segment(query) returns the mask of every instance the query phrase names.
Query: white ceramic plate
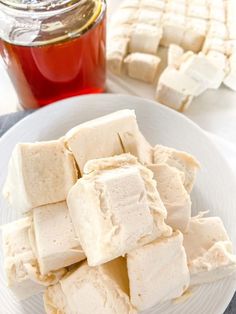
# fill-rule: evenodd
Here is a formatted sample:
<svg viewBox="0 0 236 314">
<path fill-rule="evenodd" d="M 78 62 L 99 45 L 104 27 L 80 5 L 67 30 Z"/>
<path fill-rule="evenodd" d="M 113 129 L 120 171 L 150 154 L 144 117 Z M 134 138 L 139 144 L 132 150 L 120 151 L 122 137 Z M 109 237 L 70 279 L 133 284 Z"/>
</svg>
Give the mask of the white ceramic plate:
<svg viewBox="0 0 236 314">
<path fill-rule="evenodd" d="M 193 206 L 193 215 L 202 210 L 210 210 L 210 215 L 218 215 L 223 219 L 230 236 L 236 246 L 236 234 L 235 230 L 236 214 L 236 195 L 235 190 L 236 182 L 221 154 L 203 131 L 184 116 L 165 107 L 144 99 L 128 96 L 106 94 L 77 97 L 61 101 L 56 104 L 38 111 L 22 120 L 5 134 L 0 141 L 0 191 L 6 176 L 8 160 L 16 143 L 21 142 L 30 142 L 55 139 L 61 136 L 72 127 L 82 122 L 125 108 L 135 109 L 139 125 L 144 134 L 152 144 L 158 143 L 184 150 L 191 153 L 197 157 L 201 163 L 202 167 L 192 194 Z M 175 303 L 170 302 L 159 305 L 145 313 L 178 314 L 222 314 L 230 301 L 236 288 L 236 282 L 232 277 L 218 282 L 202 286 L 194 289 L 192 295 L 184 302 Z M 10 292 L 6 287 L 2 269 L 2 251 L 0 257 L 0 313 L 7 314 L 44 314 L 42 296 L 35 296 L 21 303 L 17 302 Z M 1 197 L 0 200 L 0 224 L 10 222 L 19 217 L 15 209 L 10 209 Z"/>
</svg>

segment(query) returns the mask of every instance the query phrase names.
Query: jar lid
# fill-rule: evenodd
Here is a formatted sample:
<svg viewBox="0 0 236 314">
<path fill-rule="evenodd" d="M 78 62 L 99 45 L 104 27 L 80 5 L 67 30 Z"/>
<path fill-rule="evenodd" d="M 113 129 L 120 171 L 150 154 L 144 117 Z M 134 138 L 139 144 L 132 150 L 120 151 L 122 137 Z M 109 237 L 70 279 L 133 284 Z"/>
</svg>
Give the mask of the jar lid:
<svg viewBox="0 0 236 314">
<path fill-rule="evenodd" d="M 15 44 L 27 46 L 37 46 L 64 41 L 81 35 L 93 26 L 105 10 L 105 0 L 79 0 L 75 1 L 69 0 L 50 1 L 30 0 L 4 0 L 0 2 L 0 37 L 4 40 Z"/>
</svg>

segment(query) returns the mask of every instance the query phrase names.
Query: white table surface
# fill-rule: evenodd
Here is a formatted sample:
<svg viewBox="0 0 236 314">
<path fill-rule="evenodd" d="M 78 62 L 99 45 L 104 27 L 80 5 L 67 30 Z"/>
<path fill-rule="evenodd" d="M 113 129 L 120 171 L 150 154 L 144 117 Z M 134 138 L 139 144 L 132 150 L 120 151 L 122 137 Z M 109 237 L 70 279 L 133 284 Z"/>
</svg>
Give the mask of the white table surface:
<svg viewBox="0 0 236 314">
<path fill-rule="evenodd" d="M 236 150 L 236 93 L 222 86 L 218 91 L 208 91 L 194 100 L 190 107 L 185 114 L 202 128 L 210 132 L 221 137 L 216 139 L 222 142 L 224 139 L 233 145 L 228 144 L 223 141 L 223 144 L 230 147 L 230 149 Z M 2 60 L 0 58 L 0 115 L 6 113 L 16 111 L 18 101 L 16 94 L 4 68 Z M 152 98 L 152 94 L 142 93 L 142 89 L 137 88 L 136 93 L 134 90 L 124 86 L 118 86 L 117 83 L 113 84 L 112 80 L 108 80 L 108 90 L 112 92 L 119 92 L 131 94 L 137 94 L 145 97 Z M 120 2 L 119 0 L 108 0 L 108 16 L 114 10 Z M 235 162 L 235 169 L 236 167 L 236 160 Z"/>
</svg>

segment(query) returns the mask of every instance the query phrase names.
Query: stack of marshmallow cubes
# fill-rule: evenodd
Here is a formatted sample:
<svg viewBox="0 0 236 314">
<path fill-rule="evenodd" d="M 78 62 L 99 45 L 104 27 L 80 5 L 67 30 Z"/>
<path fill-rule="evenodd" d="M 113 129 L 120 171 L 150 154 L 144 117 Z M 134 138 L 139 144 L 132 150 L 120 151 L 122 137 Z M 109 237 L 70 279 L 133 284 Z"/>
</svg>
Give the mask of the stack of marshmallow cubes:
<svg viewBox="0 0 236 314">
<path fill-rule="evenodd" d="M 44 302 L 46 313 L 79 314 L 95 313 L 108 314 L 130 314 L 148 309 L 156 304 L 180 297 L 192 286 L 221 279 L 236 272 L 236 257 L 232 252 L 232 245 L 220 217 L 204 217 L 204 212 L 192 218 L 191 211 L 191 193 L 199 166 L 198 161 L 190 154 L 160 145 L 152 147 L 140 132 L 134 111 L 130 110 L 122 110 L 103 117 L 83 123 L 72 129 L 60 139 L 46 142 L 26 143 L 17 144 L 10 159 L 7 178 L 3 190 L 3 194 L 13 208 L 24 214 L 23 218 L 2 226 L 4 261 L 6 275 L 9 287 L 21 301 L 44 290 Z"/>
<path fill-rule="evenodd" d="M 236 4 L 234 0 L 124 0 L 115 14 L 111 18 L 108 26 L 107 59 L 108 68 L 116 75 L 126 74 L 130 77 L 151 84 L 157 84 L 155 98 L 158 102 L 180 111 L 186 110 L 193 99 L 208 89 L 218 89 L 222 83 L 236 92 Z M 159 55 L 159 47 L 164 47 L 168 48 L 167 57 L 167 66 L 161 74 L 160 65 L 162 61 Z"/>
</svg>

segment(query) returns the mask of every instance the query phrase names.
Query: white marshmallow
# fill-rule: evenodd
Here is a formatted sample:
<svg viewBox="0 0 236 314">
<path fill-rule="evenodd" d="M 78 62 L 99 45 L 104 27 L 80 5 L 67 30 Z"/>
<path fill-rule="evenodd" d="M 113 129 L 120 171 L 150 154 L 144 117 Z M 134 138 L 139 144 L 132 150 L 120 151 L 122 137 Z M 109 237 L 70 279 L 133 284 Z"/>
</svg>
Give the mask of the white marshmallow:
<svg viewBox="0 0 236 314">
<path fill-rule="evenodd" d="M 154 174 L 154 178 L 157 183 L 157 189 L 163 202 L 163 203 L 167 210 L 167 224 L 171 226 L 175 230 L 179 229 L 182 232 L 186 232 L 188 229 L 189 222 L 191 215 L 191 201 L 190 197 L 185 188 L 183 183 L 185 179 L 184 177 L 184 173 L 180 171 L 175 168 L 163 163 L 164 164 L 157 164 L 149 165 L 148 167 Z"/>
<path fill-rule="evenodd" d="M 154 10 L 150 9 L 152 8 L 148 8 L 146 9 L 142 9 L 138 12 L 137 21 L 138 24 L 150 24 L 156 26 L 160 26 L 162 21 L 163 13 L 162 11 Z"/>
<path fill-rule="evenodd" d="M 118 37 L 113 40 L 111 39 L 108 44 L 106 55 L 107 64 L 110 71 L 114 73 L 115 74 L 120 75 L 122 72 L 122 66 L 124 58 L 126 55 L 128 50 L 129 38 L 123 37 Z M 127 29 L 127 35 L 129 31 Z"/>
<path fill-rule="evenodd" d="M 21 212 L 26 212 L 35 207 L 51 203 L 59 202 L 65 200 L 69 190 L 77 180 L 78 176 L 73 155 L 66 149 L 62 140 L 57 140 L 55 141 L 33 143 L 21 143 L 16 145 L 9 162 L 7 178 L 3 190 L 3 194 L 13 208 L 18 208 Z"/>
<path fill-rule="evenodd" d="M 209 11 L 209 18 L 210 20 L 214 20 L 224 23 L 226 19 L 225 9 L 224 8 L 224 4 L 216 6 L 215 3 L 214 4 L 210 6 Z"/>
<path fill-rule="evenodd" d="M 190 50 L 196 53 L 200 51 L 203 45 L 205 38 L 205 37 L 203 34 L 192 28 L 187 28 L 184 33 L 181 43 L 181 46 L 186 50 Z"/>
<path fill-rule="evenodd" d="M 141 52 L 145 53 L 156 54 L 158 49 L 159 43 L 162 36 L 162 29 L 148 24 L 136 24 L 132 30 L 129 45 L 129 51 L 130 53 L 135 52 Z"/>
<path fill-rule="evenodd" d="M 189 2 L 187 9 L 187 16 L 192 17 L 194 17 L 204 19 L 208 19 L 209 17 L 209 10 L 207 6 L 203 5 L 198 5 L 190 3 Z"/>
<path fill-rule="evenodd" d="M 140 311 L 145 310 L 155 305 L 155 304 L 181 296 L 188 287 L 189 283 L 189 274 L 185 251 L 182 244 L 183 240 L 183 235 L 178 231 L 168 238 L 162 238 L 128 253 L 127 258 L 128 275 L 129 277 L 131 303 Z"/>
<path fill-rule="evenodd" d="M 165 163 L 172 167 L 176 168 L 180 171 L 184 173 L 184 186 L 188 193 L 192 192 L 193 185 L 195 181 L 197 170 L 198 170 L 200 166 L 197 160 L 191 155 L 185 152 L 176 150 L 176 149 L 160 145 L 156 145 L 154 148 L 154 163 L 156 164 Z"/>
<path fill-rule="evenodd" d="M 170 44 L 168 50 L 167 58 L 167 62 L 168 66 L 173 66 L 174 68 L 178 68 L 179 62 L 178 62 L 180 58 L 184 53 L 184 52 L 183 48 L 179 46 L 174 44 Z"/>
<path fill-rule="evenodd" d="M 137 9 L 135 8 L 129 8 L 131 7 L 127 8 L 119 9 L 111 18 L 110 23 L 112 26 L 113 27 L 116 25 L 126 24 L 130 24 L 134 23 L 137 17 Z"/>
<path fill-rule="evenodd" d="M 194 95 L 199 95 L 202 91 L 202 87 L 200 83 L 195 80 L 191 78 L 172 67 L 167 67 L 162 73 L 159 79 L 157 87 L 155 99 L 161 103 L 174 109 L 181 111 L 183 111 L 189 104 L 192 100 Z"/>
<path fill-rule="evenodd" d="M 216 38 L 208 37 L 207 37 L 204 43 L 202 48 L 202 52 L 205 54 L 207 54 L 209 50 L 215 50 L 220 52 L 224 54 L 225 53 L 226 53 L 227 46 L 226 45 L 226 41 L 220 38 L 214 37 Z"/>
<path fill-rule="evenodd" d="M 211 21 L 209 25 L 208 34 L 207 32 L 207 37 L 212 38 L 219 38 L 225 40 L 228 38 L 228 33 L 226 25 L 223 23 L 215 21 Z"/>
<path fill-rule="evenodd" d="M 227 59 L 225 55 L 217 51 L 210 50 L 206 55 L 209 60 L 216 66 L 221 70 L 222 75 L 220 76 L 218 76 L 218 80 L 215 81 L 215 85 L 212 85 L 212 88 L 217 89 L 219 88 L 223 81 L 225 77 L 226 73 L 227 63 Z"/>
<path fill-rule="evenodd" d="M 185 3 L 173 2 L 167 2 L 165 7 L 165 11 L 169 13 L 171 12 L 176 14 L 185 15 L 186 15 L 187 7 Z"/>
<path fill-rule="evenodd" d="M 136 310 L 134 309 L 129 300 L 128 293 L 128 280 L 125 260 L 122 257 L 113 261 L 98 267 L 89 267 L 86 262 L 85 262 L 74 271 L 61 280 L 59 284 L 48 288 L 44 295 L 44 303 L 47 314 L 57 313 L 72 314 L 77 314 L 81 313 L 88 314 L 94 313 L 99 314 L 115 314 L 119 313 L 126 314 L 137 314 Z"/>
<path fill-rule="evenodd" d="M 236 256 L 232 254 L 232 245 L 229 239 L 223 224 L 219 217 L 208 217 L 204 218 L 202 214 L 198 216 L 194 217 L 190 220 L 188 233 L 184 234 L 184 245 L 188 261 L 191 278 L 191 285 L 207 283 L 220 279 L 231 274 L 236 271 Z"/>
<path fill-rule="evenodd" d="M 138 126 L 134 110 L 121 110 L 93 120 L 83 123 L 72 129 L 66 134 L 65 138 L 67 146 L 70 148 L 78 164 L 81 174 L 82 174 L 85 163 L 90 159 L 108 157 L 121 154 L 125 152 L 129 152 L 136 155 L 141 163 L 150 163 L 150 153 L 146 154 L 147 148 L 149 145 L 151 151 L 151 147 L 143 137 L 140 132 Z M 126 143 L 126 137 L 128 137 L 128 143 Z"/>
<path fill-rule="evenodd" d="M 119 39 L 117 38 L 127 38 L 129 39 L 132 29 L 132 25 L 128 24 L 124 24 L 113 27 L 110 27 L 107 31 L 108 45 L 107 50 L 110 49 L 110 51 L 116 51 L 116 45 L 114 42 L 113 46 L 113 39 L 114 41 L 115 42 Z M 119 50 L 123 56 L 123 53 L 125 56 L 127 49 L 121 49 L 119 45 L 117 48 L 118 52 Z M 124 50 L 124 53 L 123 52 Z"/>
<path fill-rule="evenodd" d="M 162 60 L 158 57 L 150 54 L 140 53 L 133 53 L 129 55 L 128 55 L 124 61 L 127 66 L 127 71 L 129 76 L 132 78 L 136 79 L 141 80 L 148 83 L 152 83 L 155 79 L 157 72 L 158 67 L 161 61 Z"/>
<path fill-rule="evenodd" d="M 165 47 L 167 47 L 171 44 L 173 44 L 180 45 L 183 39 L 185 30 L 186 19 L 185 17 L 181 15 L 177 15 L 173 13 L 169 13 L 164 15 L 163 20 L 163 35 L 161 39 L 160 44 Z"/>
<path fill-rule="evenodd" d="M 219 81 L 223 82 L 222 81 L 223 76 L 224 78 L 224 69 L 222 69 L 218 67 L 207 58 L 204 54 L 201 53 L 197 55 L 194 55 L 190 58 L 181 64 L 180 68 L 180 72 L 181 72 L 203 85 L 207 88 L 215 88 Z"/>
<path fill-rule="evenodd" d="M 209 27 L 209 22 L 206 20 L 200 18 L 188 17 L 187 20 L 186 28 L 194 31 L 199 34 L 204 35 L 206 35 L 207 31 Z"/>
<path fill-rule="evenodd" d="M 8 283 L 8 285 L 17 298 L 21 300 L 25 299 L 44 290 L 46 286 L 57 283 L 57 281 L 66 273 L 65 269 L 62 269 L 56 272 L 50 273 L 48 275 L 44 276 L 40 274 L 36 258 L 32 250 L 29 237 L 29 231 L 31 227 L 32 221 L 31 217 L 27 217 L 13 222 L 9 224 L 2 226 L 3 252 L 4 254 L 4 266 Z"/>
<path fill-rule="evenodd" d="M 128 154 L 124 154 L 119 156 L 89 161 L 85 167 L 84 172 L 89 174 L 80 179 L 68 194 L 67 202 L 74 226 L 82 247 L 86 255 L 90 266 L 95 266 L 106 262 L 124 254 L 131 250 L 164 234 L 171 234 L 171 229 L 164 223 L 167 213 L 165 208 L 156 189 L 156 184 L 153 178 L 152 172 L 138 163 L 136 158 Z"/>
<path fill-rule="evenodd" d="M 83 252 L 78 239 L 75 234 L 74 228 L 70 217 L 66 202 L 62 202 L 35 208 L 33 211 L 33 238 L 35 246 L 36 255 L 38 260 L 40 271 L 44 275 L 54 270 L 57 270 L 63 267 L 69 266 L 86 258 Z"/>
</svg>

